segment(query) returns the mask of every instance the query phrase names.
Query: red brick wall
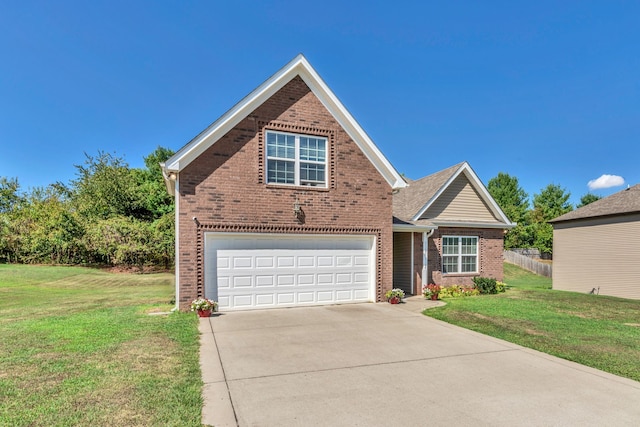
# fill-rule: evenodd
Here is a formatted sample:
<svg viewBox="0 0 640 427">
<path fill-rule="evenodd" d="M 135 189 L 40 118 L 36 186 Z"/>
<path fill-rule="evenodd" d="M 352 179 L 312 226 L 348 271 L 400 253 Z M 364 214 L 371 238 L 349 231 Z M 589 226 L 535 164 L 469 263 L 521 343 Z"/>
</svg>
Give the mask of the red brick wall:
<svg viewBox="0 0 640 427">
<path fill-rule="evenodd" d="M 179 176 L 179 289 L 180 307 L 186 309 L 191 300 L 202 294 L 203 286 L 202 269 L 202 233 L 208 230 L 283 233 L 316 233 L 331 234 L 350 233 L 373 234 L 377 236 L 377 299 L 382 300 L 383 294 L 392 285 L 392 232 L 391 228 L 392 208 L 391 188 L 366 157 L 300 78 L 296 77 L 184 169 Z M 263 132 L 266 128 L 291 132 L 315 134 L 328 137 L 329 145 L 329 189 L 317 189 L 264 184 Z M 297 197 L 305 215 L 304 223 L 300 223 L 293 214 L 293 206 Z"/>
<path fill-rule="evenodd" d="M 473 285 L 472 279 L 477 276 L 490 277 L 502 281 L 503 277 L 503 230 L 499 229 L 438 228 L 429 239 L 428 261 L 429 265 L 426 283 L 434 283 L 444 286 L 456 284 L 461 285 Z M 442 239 L 443 235 L 452 236 L 477 236 L 479 240 L 479 272 L 467 274 L 442 274 Z M 421 293 L 422 273 L 422 233 L 414 233 L 415 246 L 414 257 L 416 281 L 419 285 L 418 289 Z"/>
<path fill-rule="evenodd" d="M 477 276 L 494 278 L 500 281 L 503 281 L 503 238 L 504 234 L 502 229 L 483 229 L 439 228 L 434 232 L 429 245 L 429 268 L 432 272 L 432 279 L 430 282 L 445 286 L 456 284 L 463 285 L 473 285 L 472 279 Z M 479 239 L 479 257 L 478 261 L 479 273 L 449 274 L 442 274 L 442 236 L 477 236 Z"/>
</svg>

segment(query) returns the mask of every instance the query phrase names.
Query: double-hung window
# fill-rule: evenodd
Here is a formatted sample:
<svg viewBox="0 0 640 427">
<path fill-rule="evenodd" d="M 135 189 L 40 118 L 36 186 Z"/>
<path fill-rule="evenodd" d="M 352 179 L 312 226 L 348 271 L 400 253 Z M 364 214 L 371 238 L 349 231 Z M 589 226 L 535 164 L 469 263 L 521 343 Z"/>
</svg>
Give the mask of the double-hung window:
<svg viewBox="0 0 640 427">
<path fill-rule="evenodd" d="M 444 236 L 442 239 L 442 265 L 443 273 L 478 273 L 478 237 L 472 236 Z"/>
<path fill-rule="evenodd" d="M 266 171 L 267 183 L 307 186 L 327 187 L 327 138 L 280 132 L 266 131 Z"/>
</svg>

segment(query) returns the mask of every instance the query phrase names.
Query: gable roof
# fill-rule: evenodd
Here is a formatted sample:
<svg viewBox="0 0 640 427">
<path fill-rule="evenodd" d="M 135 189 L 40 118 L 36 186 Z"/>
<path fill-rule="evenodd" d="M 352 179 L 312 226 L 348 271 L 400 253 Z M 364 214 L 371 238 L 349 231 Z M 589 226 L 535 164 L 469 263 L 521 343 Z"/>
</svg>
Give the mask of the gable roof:
<svg viewBox="0 0 640 427">
<path fill-rule="evenodd" d="M 298 75 L 363 152 L 368 159 L 372 163 L 393 189 L 406 187 L 406 183 L 400 175 L 380 151 L 366 133 L 317 73 L 301 53 L 243 99 L 183 147 L 173 156 L 161 165 L 168 187 L 170 182 L 169 176 L 174 176 L 178 173 L 232 129 L 241 121 L 294 78 Z"/>
<path fill-rule="evenodd" d="M 408 186 L 393 195 L 393 212 L 395 224 L 409 225 L 409 224 L 425 226 L 432 224 L 434 229 L 439 225 L 469 227 L 497 226 L 503 228 L 511 228 L 517 225 L 509 220 L 490 194 L 467 162 L 463 162 L 415 181 L 409 181 Z M 462 175 L 463 174 L 496 219 L 496 221 L 490 223 L 479 221 L 445 221 L 420 218 L 447 190 L 457 178 Z"/>
<path fill-rule="evenodd" d="M 551 220 L 549 222 L 554 223 L 573 220 L 597 217 L 607 216 L 628 214 L 640 212 L 640 183 L 624 190 L 620 191 L 609 196 L 598 200 L 587 205 L 565 214 Z"/>
</svg>

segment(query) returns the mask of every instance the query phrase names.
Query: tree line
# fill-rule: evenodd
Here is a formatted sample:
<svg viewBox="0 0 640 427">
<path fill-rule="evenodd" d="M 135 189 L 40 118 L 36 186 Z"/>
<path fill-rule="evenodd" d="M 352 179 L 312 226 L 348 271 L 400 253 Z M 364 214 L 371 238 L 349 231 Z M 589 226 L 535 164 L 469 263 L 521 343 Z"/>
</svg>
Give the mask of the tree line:
<svg viewBox="0 0 640 427">
<path fill-rule="evenodd" d="M 575 209 L 568 200 L 572 194 L 557 184 L 549 184 L 538 193 L 533 195 L 531 208 L 529 202 L 529 196 L 520 185 L 517 178 L 501 172 L 490 180 L 487 187 L 488 191 L 511 221 L 516 222 L 517 226 L 506 233 L 504 243 L 505 249 L 522 248 L 537 248 L 541 254 L 552 254 L 553 246 L 553 228 L 548 221 Z M 600 199 L 600 197 L 591 193 L 587 193 L 581 197 L 580 203 L 575 208 L 579 208 Z"/>
<path fill-rule="evenodd" d="M 174 257 L 174 201 L 167 193 L 159 164 L 169 158 L 174 152 L 159 146 L 155 151 L 144 158 L 145 168 L 131 168 L 123 158 L 104 152 L 98 152 L 96 156 L 87 155 L 84 164 L 76 166 L 76 178 L 65 184 L 60 182 L 22 192 L 17 178 L 0 177 L 0 261 L 24 263 L 71 264 L 91 264 L 142 268 L 148 265 L 172 267 Z"/>
<path fill-rule="evenodd" d="M 174 154 L 168 148 L 159 147 L 144 159 L 145 168 L 132 168 L 120 157 L 101 151 L 95 156 L 87 155 L 84 164 L 76 166 L 76 178 L 66 184 L 58 182 L 43 188 L 36 188 L 26 192 L 22 191 L 17 178 L 0 177 L 0 261 L 23 263 L 69 264 L 90 264 L 135 267 L 142 268 L 150 265 L 170 268 L 174 261 L 174 199 L 167 194 L 159 164 Z M 511 221 L 518 225 L 505 234 L 504 249 L 521 248 L 536 248 L 542 253 L 552 254 L 553 230 L 548 221 L 574 209 L 569 202 L 570 193 L 558 185 L 550 184 L 534 195 L 530 207 L 529 196 L 520 185 L 516 177 L 501 172 L 488 182 L 488 191 Z M 601 198 L 589 193 L 581 197 L 580 207 Z"/>
</svg>

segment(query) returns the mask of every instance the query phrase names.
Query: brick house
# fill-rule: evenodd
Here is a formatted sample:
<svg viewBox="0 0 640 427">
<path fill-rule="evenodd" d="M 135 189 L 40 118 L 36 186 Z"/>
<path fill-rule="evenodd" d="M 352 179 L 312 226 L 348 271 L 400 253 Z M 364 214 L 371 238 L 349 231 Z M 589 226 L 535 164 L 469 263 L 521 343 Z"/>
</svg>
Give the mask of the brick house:
<svg viewBox="0 0 640 427">
<path fill-rule="evenodd" d="M 515 226 L 505 215 L 466 161 L 418 180 L 408 182 L 408 186 L 397 191 L 393 198 L 394 262 L 393 280 L 395 286 L 410 294 L 420 294 L 423 284 L 434 283 L 445 286 L 455 284 L 470 285 L 475 276 L 491 277 L 499 280 L 503 280 L 503 243 L 504 231 Z"/>
<path fill-rule="evenodd" d="M 187 309 L 194 297 L 203 296 L 217 300 L 222 310 L 231 310 L 372 301 L 383 301 L 385 292 L 394 285 L 394 202 L 394 194 L 407 187 L 406 183 L 303 56 L 299 55 L 197 136 L 162 165 L 168 190 L 176 199 L 176 300 L 180 309 Z M 403 224 L 402 234 L 411 226 L 422 232 L 424 223 Z M 502 259 L 500 241 L 500 272 Z"/>
</svg>

